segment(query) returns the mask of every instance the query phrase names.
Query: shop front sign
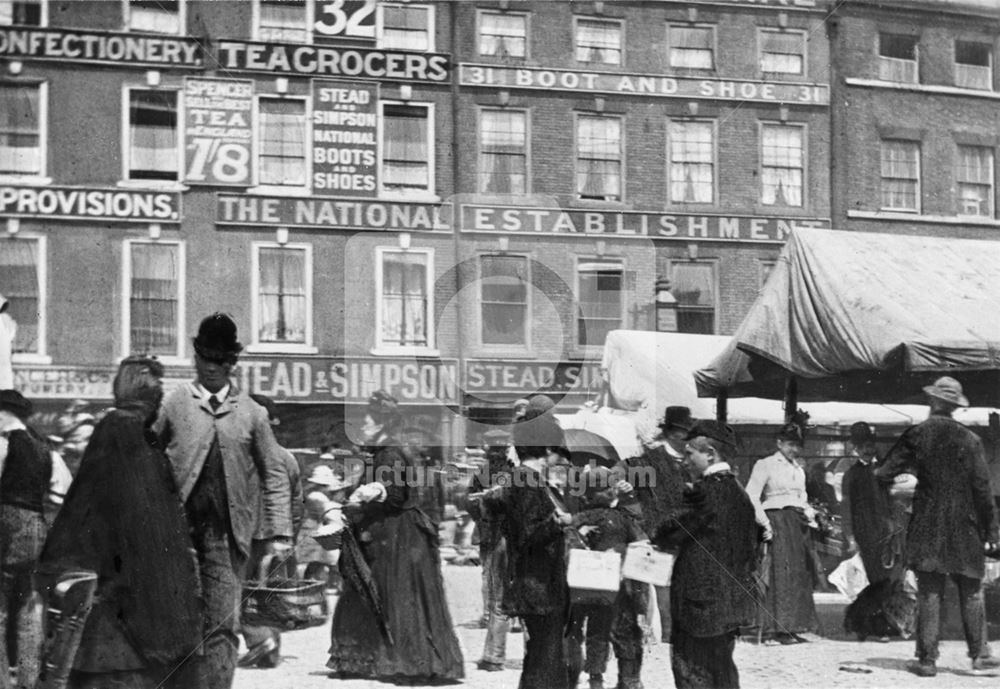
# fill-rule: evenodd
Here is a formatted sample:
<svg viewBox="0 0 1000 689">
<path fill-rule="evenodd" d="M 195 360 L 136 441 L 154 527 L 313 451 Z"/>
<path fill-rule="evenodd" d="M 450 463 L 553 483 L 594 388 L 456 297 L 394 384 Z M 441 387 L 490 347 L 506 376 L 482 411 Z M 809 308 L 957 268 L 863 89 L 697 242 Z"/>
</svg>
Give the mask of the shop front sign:
<svg viewBox="0 0 1000 689">
<path fill-rule="evenodd" d="M 181 217 L 181 195 L 177 193 L 153 191 L 69 187 L 0 185 L 0 215 L 19 217 L 37 217 L 55 220 L 83 219 L 88 220 L 142 222 L 178 222 Z"/>
<path fill-rule="evenodd" d="M 515 362 L 500 360 L 474 360 L 466 360 L 462 390 L 467 394 L 486 398 L 499 397 L 510 399 L 541 393 L 564 395 L 570 393 L 587 393 L 600 387 L 602 380 L 599 361 L 531 361 Z"/>
<path fill-rule="evenodd" d="M 110 369 L 95 369 L 76 367 L 23 367 L 14 365 L 14 387 L 29 399 L 71 399 L 106 400 L 112 398 L 112 383 L 114 376 L 114 371 Z"/>
<path fill-rule="evenodd" d="M 393 202 L 382 202 L 348 199 L 332 200 L 314 197 L 301 198 L 250 196 L 220 193 L 217 197 L 216 225 L 261 226 L 272 228 L 276 226 L 321 229 L 385 231 L 445 231 L 449 229 L 449 207 L 436 204 Z"/>
<path fill-rule="evenodd" d="M 0 58 L 20 60 L 30 59 L 108 64 L 143 67 L 202 68 L 204 57 L 200 42 L 193 38 L 145 35 L 78 30 L 10 27 L 0 27 Z"/>
</svg>

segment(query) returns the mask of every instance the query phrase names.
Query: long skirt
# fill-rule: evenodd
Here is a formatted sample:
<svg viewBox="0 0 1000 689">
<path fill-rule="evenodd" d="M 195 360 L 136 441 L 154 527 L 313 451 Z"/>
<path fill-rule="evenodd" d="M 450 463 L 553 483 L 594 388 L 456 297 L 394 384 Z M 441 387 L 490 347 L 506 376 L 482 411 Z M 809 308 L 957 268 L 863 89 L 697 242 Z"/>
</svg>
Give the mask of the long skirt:
<svg viewBox="0 0 1000 689">
<path fill-rule="evenodd" d="M 759 614 L 763 635 L 770 636 L 814 631 L 819 627 L 813 596 L 814 574 L 814 562 L 809 528 L 798 511 L 791 508 L 766 511 L 773 533 L 773 538 L 769 546 L 769 565 L 763 575 L 767 582 L 764 605 Z"/>
</svg>

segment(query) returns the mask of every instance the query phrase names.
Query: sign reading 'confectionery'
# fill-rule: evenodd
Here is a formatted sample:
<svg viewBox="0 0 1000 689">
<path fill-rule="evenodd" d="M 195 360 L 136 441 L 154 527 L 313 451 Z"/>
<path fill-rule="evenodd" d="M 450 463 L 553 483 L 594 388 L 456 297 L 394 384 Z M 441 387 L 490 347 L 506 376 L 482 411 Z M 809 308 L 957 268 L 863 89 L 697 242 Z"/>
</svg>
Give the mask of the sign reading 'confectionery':
<svg viewBox="0 0 1000 689">
<path fill-rule="evenodd" d="M 110 33 L 97 31 L 8 27 L 0 27 L 0 57 L 11 59 L 36 59 L 79 62 L 112 63 L 127 65 L 164 67 L 201 67 L 203 62 L 202 47 L 195 38 Z"/>
</svg>

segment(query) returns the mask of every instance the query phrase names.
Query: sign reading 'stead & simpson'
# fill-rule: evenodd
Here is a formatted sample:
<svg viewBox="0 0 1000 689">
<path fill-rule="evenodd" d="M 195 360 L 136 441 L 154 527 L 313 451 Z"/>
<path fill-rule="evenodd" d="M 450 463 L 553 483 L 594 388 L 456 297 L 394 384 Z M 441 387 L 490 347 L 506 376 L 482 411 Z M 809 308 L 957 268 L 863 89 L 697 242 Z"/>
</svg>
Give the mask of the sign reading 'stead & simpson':
<svg viewBox="0 0 1000 689">
<path fill-rule="evenodd" d="M 379 84 L 351 81 L 313 80 L 312 174 L 314 194 L 329 196 L 376 197 L 378 190 L 378 128 L 377 119 Z"/>
<path fill-rule="evenodd" d="M 191 184 L 226 185 L 248 186 L 251 182 L 251 169 L 253 134 L 253 80 L 241 80 L 188 77 L 184 81 L 185 141 L 185 182 Z"/>
</svg>

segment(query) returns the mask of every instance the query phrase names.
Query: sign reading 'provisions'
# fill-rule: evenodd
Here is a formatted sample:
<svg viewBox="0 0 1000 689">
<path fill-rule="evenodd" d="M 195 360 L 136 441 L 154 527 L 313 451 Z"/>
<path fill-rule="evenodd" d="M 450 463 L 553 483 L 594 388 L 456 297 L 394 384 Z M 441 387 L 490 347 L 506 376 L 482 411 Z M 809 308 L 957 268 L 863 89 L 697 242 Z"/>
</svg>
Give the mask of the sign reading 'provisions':
<svg viewBox="0 0 1000 689">
<path fill-rule="evenodd" d="M 365 197 L 376 197 L 378 187 L 377 168 L 378 151 L 377 132 L 378 84 L 343 81 L 313 80 L 313 188 L 316 194 Z"/>
<path fill-rule="evenodd" d="M 829 106 L 829 86 L 822 84 L 809 84 L 657 75 L 575 71 L 570 70 L 527 68 L 463 63 L 459 65 L 461 85 L 493 87 L 508 89 L 531 89 L 694 99 L 750 101 Z"/>
<path fill-rule="evenodd" d="M 461 209 L 461 231 L 515 234 L 584 235 L 612 235 L 616 237 L 630 237 L 758 242 L 782 242 L 795 227 L 830 227 L 829 219 L 759 216 L 667 214 L 646 212 L 600 211 L 546 208 L 503 207 L 463 205 Z"/>
<path fill-rule="evenodd" d="M 363 200 L 328 200 L 320 198 L 259 197 L 220 193 L 217 197 L 217 209 L 216 224 L 223 225 L 318 228 L 356 230 L 400 230 L 429 231 L 449 229 L 450 205 L 395 202 L 375 202 Z"/>
<path fill-rule="evenodd" d="M 248 186 L 251 182 L 250 167 L 252 156 L 253 129 L 252 124 L 253 84 L 252 80 L 231 80 L 187 77 L 184 90 L 186 170 L 184 180 L 189 184 L 234 185 Z"/>
<path fill-rule="evenodd" d="M 194 38 L 150 36 L 131 34 L 119 34 L 91 31 L 54 29 L 28 29 L 13 27 L 0 27 L 0 57 L 11 59 L 33 59 L 147 66 L 202 67 L 203 56 L 200 44 Z"/>
<path fill-rule="evenodd" d="M 45 187 L 0 185 L 0 215 L 27 217 L 43 217 L 53 219 L 95 219 L 111 221 L 136 221 L 177 222 L 181 216 L 181 196 L 176 193 L 115 189 L 101 189 L 66 187 Z"/>
<path fill-rule="evenodd" d="M 444 83 L 450 79 L 450 68 L 448 56 L 444 54 L 310 45 L 269 44 L 230 40 L 219 40 L 217 48 L 220 69 L 241 71 L 270 72 L 316 76 L 351 77 Z"/>
</svg>

